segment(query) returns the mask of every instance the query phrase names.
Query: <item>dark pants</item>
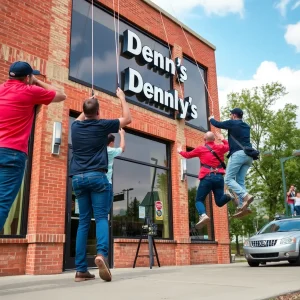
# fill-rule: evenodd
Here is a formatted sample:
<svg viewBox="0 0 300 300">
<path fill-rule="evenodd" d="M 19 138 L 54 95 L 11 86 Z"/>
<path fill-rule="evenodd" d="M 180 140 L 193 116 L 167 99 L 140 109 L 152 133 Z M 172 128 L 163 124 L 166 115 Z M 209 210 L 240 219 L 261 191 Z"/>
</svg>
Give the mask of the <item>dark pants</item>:
<svg viewBox="0 0 300 300">
<path fill-rule="evenodd" d="M 87 272 L 86 249 L 89 229 L 92 216 L 94 214 L 96 225 L 97 253 L 106 257 L 108 256 L 109 238 L 108 216 L 111 206 L 110 188 L 108 180 L 105 173 L 99 172 L 90 172 L 73 176 L 72 181 L 73 188 L 77 199 L 78 199 L 79 211 L 79 224 L 77 232 L 76 245 L 76 254 L 75 258 L 76 270 L 80 272 Z"/>
<path fill-rule="evenodd" d="M 231 200 L 230 197 L 225 194 L 224 193 L 224 179 L 222 174 L 218 174 L 210 173 L 212 174 L 208 175 L 202 179 L 200 181 L 197 192 L 196 199 L 196 207 L 199 214 L 200 215 L 205 214 L 206 212 L 205 208 L 204 203 L 208 194 L 212 191 L 214 194 L 215 202 L 218 207 L 221 207 L 228 203 Z"/>
<path fill-rule="evenodd" d="M 23 179 L 25 167 L 27 156 L 25 153 L 15 150 L 6 148 L 0 148 L 0 232 L 2 231 L 12 205 L 19 191 Z"/>
<path fill-rule="evenodd" d="M 294 206 L 294 210 L 295 210 L 297 216 L 300 216 L 300 206 L 296 205 L 298 206 Z"/>
</svg>

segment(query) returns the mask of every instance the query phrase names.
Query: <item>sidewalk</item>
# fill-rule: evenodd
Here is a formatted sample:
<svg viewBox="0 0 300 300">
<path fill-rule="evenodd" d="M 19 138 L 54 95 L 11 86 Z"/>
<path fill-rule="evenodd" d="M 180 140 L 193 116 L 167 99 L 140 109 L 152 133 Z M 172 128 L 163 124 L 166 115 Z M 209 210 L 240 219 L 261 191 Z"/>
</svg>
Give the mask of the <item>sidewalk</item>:
<svg viewBox="0 0 300 300">
<path fill-rule="evenodd" d="M 91 272 L 97 275 L 96 280 L 78 283 L 74 283 L 74 272 L 67 272 L 59 275 L 39 276 L 26 276 L 0 277 L 0 299 L 11 300 L 61 300 L 65 299 L 76 300 L 89 299 L 134 300 L 138 299 L 149 300 L 171 299 L 177 300 L 220 299 L 242 300 L 265 299 L 292 291 L 300 290 L 299 275 L 299 267 L 293 267 L 286 264 L 270 264 L 257 268 L 250 268 L 245 262 L 226 265 L 205 265 L 155 268 L 151 270 L 147 268 L 125 269 L 112 269 L 113 281 L 108 284 L 99 279 L 97 269 Z"/>
</svg>

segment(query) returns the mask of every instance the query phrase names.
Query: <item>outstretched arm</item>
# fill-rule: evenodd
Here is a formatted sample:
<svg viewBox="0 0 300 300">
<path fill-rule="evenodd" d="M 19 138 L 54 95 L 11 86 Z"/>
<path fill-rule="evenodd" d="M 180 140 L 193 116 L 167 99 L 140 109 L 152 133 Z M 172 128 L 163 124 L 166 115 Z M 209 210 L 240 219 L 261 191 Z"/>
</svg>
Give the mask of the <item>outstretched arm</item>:
<svg viewBox="0 0 300 300">
<path fill-rule="evenodd" d="M 232 126 L 232 120 L 228 120 L 223 122 L 216 121 L 214 118 L 214 116 L 210 116 L 209 119 L 210 123 L 215 127 L 223 129 L 230 129 Z"/>
<path fill-rule="evenodd" d="M 125 131 L 121 128 L 119 132 L 120 134 L 120 147 L 122 150 L 123 153 L 125 150 Z"/>
<path fill-rule="evenodd" d="M 122 112 L 122 116 L 123 117 L 119 118 L 120 124 L 120 128 L 122 128 L 131 123 L 132 119 L 131 120 L 131 115 L 128 104 L 125 99 L 125 95 L 123 91 L 119 88 L 117 90 L 117 96 L 120 100 L 121 102 Z"/>
</svg>

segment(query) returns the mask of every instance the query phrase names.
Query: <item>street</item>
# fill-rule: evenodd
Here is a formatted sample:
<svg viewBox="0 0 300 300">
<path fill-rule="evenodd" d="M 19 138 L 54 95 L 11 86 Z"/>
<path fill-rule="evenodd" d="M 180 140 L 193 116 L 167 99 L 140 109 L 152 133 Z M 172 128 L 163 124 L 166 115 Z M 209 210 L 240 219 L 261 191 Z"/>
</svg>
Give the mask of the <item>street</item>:
<svg viewBox="0 0 300 300">
<path fill-rule="evenodd" d="M 97 270 L 93 268 L 92 273 L 96 274 L 96 280 L 74 283 L 74 272 L 67 272 L 58 275 L 32 276 L 17 276 L 0 278 L 0 299 L 13 300 L 50 300 L 70 299 L 74 300 L 85 299 L 115 299 L 130 300 L 141 299 L 145 300 L 152 299 L 179 299 L 190 300 L 202 298 L 209 299 L 241 299 L 245 300 L 262 299 L 268 299 L 275 296 L 293 291 L 300 290 L 299 275 L 299 267 L 290 266 L 286 263 L 270 264 L 257 268 L 251 268 L 245 263 L 236 263 L 225 265 L 205 265 L 155 268 L 151 270 L 146 268 L 126 269 L 112 269 L 113 281 L 110 283 L 103 282 L 98 276 Z"/>
</svg>

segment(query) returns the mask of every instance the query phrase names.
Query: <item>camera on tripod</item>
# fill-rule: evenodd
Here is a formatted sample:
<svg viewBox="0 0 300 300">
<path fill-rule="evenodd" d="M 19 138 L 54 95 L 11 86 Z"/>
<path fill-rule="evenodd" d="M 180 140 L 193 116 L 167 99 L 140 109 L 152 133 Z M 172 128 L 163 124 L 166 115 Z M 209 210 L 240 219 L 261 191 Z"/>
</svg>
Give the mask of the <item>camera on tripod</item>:
<svg viewBox="0 0 300 300">
<path fill-rule="evenodd" d="M 149 232 L 146 233 L 151 236 L 156 236 L 157 234 L 157 224 L 153 223 L 148 223 L 150 224 L 144 225 L 143 224 L 142 229 Z"/>
</svg>

